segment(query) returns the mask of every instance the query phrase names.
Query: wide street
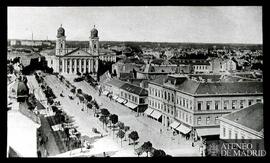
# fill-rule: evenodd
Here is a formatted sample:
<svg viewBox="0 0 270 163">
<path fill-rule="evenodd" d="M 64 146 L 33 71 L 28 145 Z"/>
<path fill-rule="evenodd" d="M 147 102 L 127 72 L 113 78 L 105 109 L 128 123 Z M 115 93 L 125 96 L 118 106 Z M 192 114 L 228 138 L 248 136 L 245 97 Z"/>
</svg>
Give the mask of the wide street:
<svg viewBox="0 0 270 163">
<path fill-rule="evenodd" d="M 85 81 L 79 82 L 73 82 L 73 78 L 76 76 L 65 76 L 65 78 L 78 88 L 82 89 L 83 92 L 88 94 L 92 96 L 101 106 L 101 108 L 106 108 L 113 114 L 117 114 L 119 121 L 123 122 L 130 127 L 132 132 L 134 130 L 138 132 L 139 136 L 139 143 L 136 148 L 143 144 L 144 142 L 149 141 L 152 143 L 154 148 L 158 149 L 162 149 L 168 154 L 175 156 L 199 156 L 199 151 L 198 146 L 192 147 L 191 145 L 191 141 L 187 141 L 186 139 L 179 136 L 175 137 L 172 136 L 172 131 L 166 131 L 166 128 L 159 123 L 147 117 L 143 116 L 135 117 L 136 113 L 130 110 L 129 108 L 114 101 L 110 101 L 108 97 L 104 96 L 99 96 L 97 91 L 86 82 Z M 52 88 L 57 98 L 61 103 L 64 111 L 69 115 L 73 116 L 78 129 L 82 134 L 91 137 L 98 136 L 91 131 L 94 126 L 106 136 L 106 132 L 102 130 L 102 125 L 97 118 L 94 118 L 92 111 L 81 111 L 82 104 L 77 105 L 78 98 L 71 100 L 67 97 L 70 93 L 70 89 L 65 86 L 56 76 L 52 75 L 47 75 L 44 79 L 48 85 Z M 112 151 L 117 149 L 109 150 L 110 146 L 114 146 L 115 144 L 119 146 L 118 150 L 122 152 L 128 150 L 131 154 L 133 151 L 133 146 L 129 146 L 127 142 L 123 141 L 123 147 L 121 148 L 120 144 L 120 140 L 116 141 L 116 137 L 112 138 L 112 133 L 107 139 L 112 139 L 106 141 L 111 143 L 113 145 L 105 144 L 104 148 L 107 151 Z M 59 97 L 59 95 L 63 90 L 64 97 Z M 161 127 L 163 131 L 161 135 L 160 133 Z M 116 154 L 116 155 L 120 156 L 120 153 Z"/>
</svg>

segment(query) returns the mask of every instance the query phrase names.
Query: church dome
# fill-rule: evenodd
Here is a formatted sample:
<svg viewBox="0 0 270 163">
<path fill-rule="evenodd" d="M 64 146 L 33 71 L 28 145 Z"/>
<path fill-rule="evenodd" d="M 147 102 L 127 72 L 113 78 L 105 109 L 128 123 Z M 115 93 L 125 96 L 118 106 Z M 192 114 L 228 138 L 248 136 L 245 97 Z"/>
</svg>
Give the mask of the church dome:
<svg viewBox="0 0 270 163">
<path fill-rule="evenodd" d="M 57 38 L 64 36 L 65 36 L 65 30 L 62 26 L 61 24 L 61 27 L 58 28 L 57 33 Z"/>
<path fill-rule="evenodd" d="M 91 31 L 91 38 L 99 37 L 98 36 L 98 31 L 95 27 L 94 25 L 94 27 Z"/>
</svg>

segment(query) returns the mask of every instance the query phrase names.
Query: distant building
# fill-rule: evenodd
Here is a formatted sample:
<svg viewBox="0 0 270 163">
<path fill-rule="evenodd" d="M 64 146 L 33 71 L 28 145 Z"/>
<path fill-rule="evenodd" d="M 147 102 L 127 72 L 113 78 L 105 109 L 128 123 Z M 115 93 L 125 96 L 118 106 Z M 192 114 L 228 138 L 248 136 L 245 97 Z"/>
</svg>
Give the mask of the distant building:
<svg viewBox="0 0 270 163">
<path fill-rule="evenodd" d="M 198 136 L 203 137 L 201 136 L 219 135 L 219 122 L 218 118 L 235 110 L 243 108 L 259 102 L 263 102 L 263 91 L 262 82 L 255 81 L 249 82 L 207 82 L 207 80 L 199 81 L 190 79 L 186 76 L 181 75 L 170 75 L 165 78 L 159 78 L 148 83 L 149 96 L 148 97 L 148 108 L 159 113 L 159 117 L 155 118 L 168 128 L 173 123 L 179 125 L 171 127 L 173 128 L 181 133 L 186 134 L 195 129 Z M 185 127 L 178 128 L 180 124 Z"/>
<path fill-rule="evenodd" d="M 91 31 L 91 35 L 89 38 L 89 49 L 85 50 L 78 48 L 74 49 L 70 49 L 66 47 L 66 42 L 65 29 L 61 26 L 57 31 L 57 36 L 55 53 L 51 53 L 50 55 L 46 55 L 46 59 L 49 67 L 53 68 L 54 72 L 56 72 L 64 74 L 75 74 L 78 72 L 83 73 L 87 73 L 85 72 L 96 74 L 98 70 L 99 47 L 99 43 L 98 30 L 94 27 Z"/>
<path fill-rule="evenodd" d="M 138 61 L 137 59 L 137 63 L 132 61 L 132 60 L 126 58 L 126 59 L 121 60 L 117 62 L 112 65 L 112 74 L 116 75 L 117 78 L 120 78 L 121 74 L 133 73 L 133 70 L 138 70 L 143 64 L 144 66 L 144 64 L 143 60 L 142 62 L 138 62 Z"/>
<path fill-rule="evenodd" d="M 204 62 L 206 63 L 200 62 L 202 63 L 192 63 L 193 68 L 193 72 L 196 73 L 210 73 L 212 71 L 211 68 L 210 63 L 208 62 Z"/>
<path fill-rule="evenodd" d="M 220 139 L 263 139 L 264 137 L 263 112 L 263 104 L 261 103 L 257 103 L 242 109 L 223 116 L 219 118 L 220 122 Z"/>
<path fill-rule="evenodd" d="M 225 59 L 227 60 L 222 61 L 222 67 L 221 71 L 225 72 L 227 71 L 231 72 L 229 71 L 236 71 L 237 63 L 234 61 L 230 59 Z"/>
<path fill-rule="evenodd" d="M 117 59 L 116 53 L 114 51 L 107 49 L 100 49 L 99 52 L 99 59 L 102 61 L 109 62 L 113 62 L 115 63 Z"/>
</svg>

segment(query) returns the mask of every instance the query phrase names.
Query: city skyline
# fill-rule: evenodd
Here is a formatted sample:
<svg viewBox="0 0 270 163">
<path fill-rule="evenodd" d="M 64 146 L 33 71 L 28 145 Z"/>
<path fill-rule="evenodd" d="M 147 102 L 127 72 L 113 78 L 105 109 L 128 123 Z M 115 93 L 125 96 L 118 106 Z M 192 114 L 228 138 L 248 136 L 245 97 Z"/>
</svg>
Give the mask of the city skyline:
<svg viewBox="0 0 270 163">
<path fill-rule="evenodd" d="M 135 41 L 158 42 L 181 42 L 204 43 L 231 43 L 254 44 L 262 44 L 262 7 L 254 6 L 252 7 L 8 7 L 8 39 L 32 39 L 32 32 L 35 40 L 55 40 L 57 29 L 62 25 L 66 31 L 67 40 L 87 41 L 90 35 L 90 31 L 95 25 L 99 32 L 100 41 Z"/>
</svg>

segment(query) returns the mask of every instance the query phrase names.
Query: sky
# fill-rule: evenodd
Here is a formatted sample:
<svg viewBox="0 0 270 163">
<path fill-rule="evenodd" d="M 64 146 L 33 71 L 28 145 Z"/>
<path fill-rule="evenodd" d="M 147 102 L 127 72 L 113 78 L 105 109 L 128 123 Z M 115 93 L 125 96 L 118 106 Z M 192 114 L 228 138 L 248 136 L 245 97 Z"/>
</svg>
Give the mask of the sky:
<svg viewBox="0 0 270 163">
<path fill-rule="evenodd" d="M 90 30 L 95 26 L 99 32 L 99 37 L 101 41 L 140 41 L 163 42 L 183 42 L 206 43 L 249 43 L 262 44 L 262 7 L 258 6 L 228 6 L 224 7 L 220 6 L 216 7 L 178 6 L 168 6 L 152 7 L 143 6 L 139 7 L 134 7 L 8 7 L 7 19 L 8 31 L 8 39 L 31 39 L 33 34 L 34 40 L 55 40 L 57 31 L 61 24 L 65 30 L 67 40 L 73 40 L 88 41 L 90 34 Z"/>
</svg>

